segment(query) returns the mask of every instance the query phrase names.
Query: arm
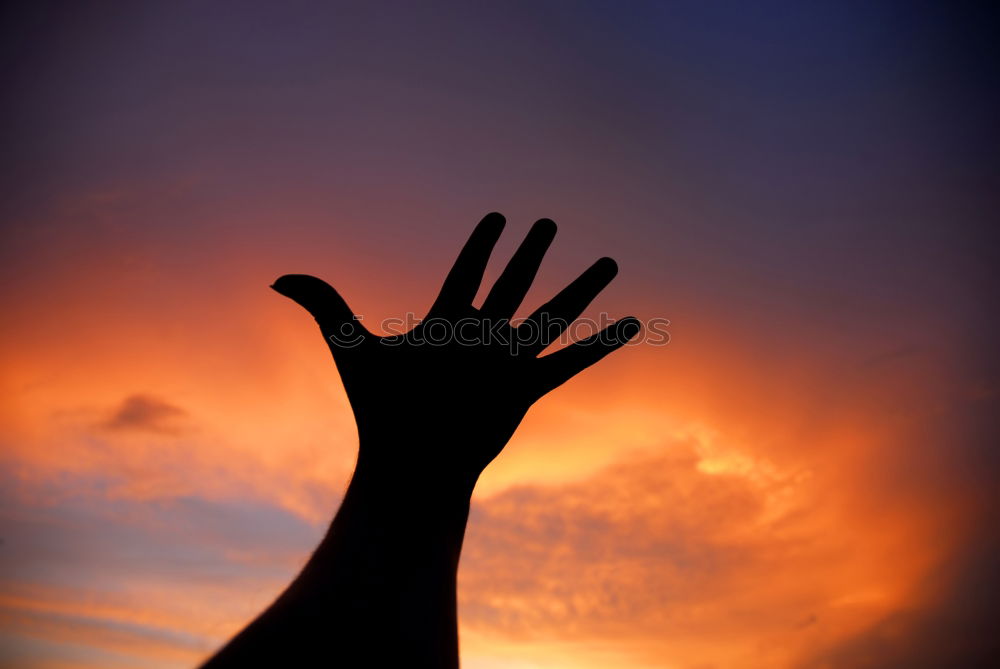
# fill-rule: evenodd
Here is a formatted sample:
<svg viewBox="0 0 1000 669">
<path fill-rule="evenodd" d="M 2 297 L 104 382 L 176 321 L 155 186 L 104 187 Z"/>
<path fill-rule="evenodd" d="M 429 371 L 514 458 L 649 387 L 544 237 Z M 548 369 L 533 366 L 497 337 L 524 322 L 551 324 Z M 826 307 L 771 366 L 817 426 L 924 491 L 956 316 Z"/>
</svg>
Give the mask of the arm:
<svg viewBox="0 0 1000 669">
<path fill-rule="evenodd" d="M 321 280 L 303 275 L 282 276 L 272 287 L 302 305 L 315 317 L 330 347 L 353 409 L 359 432 L 359 461 L 341 506 L 325 538 L 300 574 L 275 603 L 208 662 L 204 669 L 255 666 L 315 666 L 348 667 L 389 666 L 458 667 L 456 576 L 472 491 L 481 472 L 500 452 L 531 405 L 545 393 L 633 338 L 640 331 L 636 319 L 623 319 L 591 337 L 548 356 L 538 356 L 612 279 L 618 270 L 611 259 L 602 259 L 515 329 L 508 322 L 526 294 L 556 229 L 547 219 L 537 222 L 479 309 L 471 306 L 490 255 L 504 225 L 504 217 L 493 213 L 481 221 L 460 254 L 428 316 L 405 337 L 383 338 L 366 331 L 337 292 Z"/>
<path fill-rule="evenodd" d="M 407 477 L 380 475 L 359 465 L 328 533 L 296 580 L 262 616 L 236 636 L 205 668 L 261 666 L 320 666 L 343 667 L 409 666 L 458 667 L 456 575 L 469 507 L 469 497 L 465 492 L 433 490 Z"/>
</svg>

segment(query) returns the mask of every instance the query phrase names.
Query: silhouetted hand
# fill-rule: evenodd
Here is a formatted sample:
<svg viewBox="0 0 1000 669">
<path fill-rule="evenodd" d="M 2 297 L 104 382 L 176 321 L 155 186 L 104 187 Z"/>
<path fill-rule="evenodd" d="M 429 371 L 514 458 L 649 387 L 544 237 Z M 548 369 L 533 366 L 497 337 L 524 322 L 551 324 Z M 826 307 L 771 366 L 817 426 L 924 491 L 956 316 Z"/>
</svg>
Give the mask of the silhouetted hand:
<svg viewBox="0 0 1000 669">
<path fill-rule="evenodd" d="M 359 436 L 358 463 L 339 510 L 326 535 L 299 575 L 270 607 L 206 662 L 204 669 L 242 669 L 246 667 L 427 667 L 455 669 L 459 666 L 456 578 L 473 488 L 480 473 L 503 448 L 529 408 L 540 397 L 635 336 L 641 328 L 634 318 L 620 320 L 598 333 L 547 356 L 538 354 L 573 322 L 618 272 L 613 260 L 602 258 L 515 329 L 508 322 L 525 296 L 556 230 L 553 221 L 537 221 L 479 309 L 472 306 L 491 252 L 505 223 L 502 215 L 490 214 L 479 224 L 458 257 L 427 317 L 404 337 L 380 337 L 366 330 L 334 288 L 312 276 L 286 275 L 275 281 L 274 289 L 301 304 L 316 318 L 331 348 L 356 418 Z"/>
<path fill-rule="evenodd" d="M 568 327 L 618 272 L 615 261 L 602 257 L 571 284 L 515 328 L 508 324 L 528 291 L 556 231 L 555 223 L 545 218 L 536 222 L 479 309 L 472 306 L 491 253 L 506 222 L 503 216 L 492 212 L 479 223 L 456 260 L 427 316 L 408 334 L 383 338 L 366 329 L 336 290 L 320 279 L 306 275 L 284 275 L 272 287 L 313 314 L 329 344 L 356 417 L 360 444 L 358 471 L 368 468 L 379 475 L 418 477 L 425 482 L 452 487 L 470 495 L 480 473 L 501 451 L 530 407 L 540 397 L 627 342 L 639 332 L 639 322 L 633 318 L 619 320 L 601 332 L 547 356 L 538 355 Z"/>
</svg>

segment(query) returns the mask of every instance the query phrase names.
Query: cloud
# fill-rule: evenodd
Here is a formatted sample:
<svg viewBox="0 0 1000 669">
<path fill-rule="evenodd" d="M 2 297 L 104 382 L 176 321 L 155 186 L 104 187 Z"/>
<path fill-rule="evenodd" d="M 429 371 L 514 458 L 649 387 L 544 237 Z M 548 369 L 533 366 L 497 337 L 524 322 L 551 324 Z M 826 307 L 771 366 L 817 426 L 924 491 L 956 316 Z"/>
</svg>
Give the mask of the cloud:
<svg viewBox="0 0 1000 669">
<path fill-rule="evenodd" d="M 141 394 L 134 394 L 125 398 L 120 405 L 101 425 L 105 429 L 111 430 L 142 431 L 168 435 L 177 434 L 182 431 L 177 422 L 188 415 L 186 411 L 161 399 L 151 395 Z"/>
<path fill-rule="evenodd" d="M 46 419 L 21 434 L 0 425 L 0 476 L 7 478 L 22 505 L 48 506 L 73 496 L 129 500 L 137 502 L 195 499 L 253 504 L 274 502 L 311 522 L 327 522 L 349 474 L 341 452 L 320 442 L 316 435 L 326 430 L 311 423 L 291 430 L 284 426 L 254 424 L 240 433 L 245 423 L 242 415 L 213 421 L 200 413 L 197 425 L 188 411 L 167 400 L 146 394 L 131 394 L 111 407 L 63 405 L 45 413 Z"/>
<path fill-rule="evenodd" d="M 559 487 L 521 487 L 499 494 L 475 508 L 463 566 L 470 595 L 463 610 L 469 618 L 519 634 L 545 627 L 592 625 L 606 621 L 652 615 L 661 602 L 706 598 L 752 557 L 753 543 L 744 531 L 760 516 L 764 501 L 744 478 L 733 476 L 711 476 L 698 472 L 698 456 L 683 444 L 648 459 L 611 467 L 588 481 Z"/>
<path fill-rule="evenodd" d="M 799 474 L 735 458 L 740 467 L 723 467 L 724 458 L 703 456 L 698 443 L 678 441 L 612 466 L 583 481 L 557 486 L 520 486 L 475 504 L 461 564 L 459 594 L 463 630 L 528 644 L 544 641 L 576 642 L 589 648 L 598 640 L 616 648 L 623 666 L 711 666 L 780 667 L 803 642 L 801 629 L 823 626 L 819 618 L 852 577 L 836 567 L 824 573 L 837 551 L 836 539 L 804 513 L 813 500 L 803 492 Z"/>
<path fill-rule="evenodd" d="M 577 644 L 576 654 L 552 666 L 598 666 L 587 657 L 597 646 L 617 650 L 619 666 L 678 667 L 799 667 L 803 669 L 899 667 L 972 666 L 997 647 L 989 628 L 1000 583 L 992 571 L 999 545 L 980 536 L 990 522 L 981 518 L 969 542 L 933 529 L 918 507 L 881 508 L 886 490 L 852 489 L 848 505 L 807 475 L 721 448 L 710 449 L 695 440 L 671 442 L 613 465 L 584 480 L 559 486 L 520 486 L 476 503 L 465 547 L 459 586 L 462 622 L 470 632 L 490 638 L 495 648 L 511 641 L 514 654 L 541 643 Z"/>
</svg>

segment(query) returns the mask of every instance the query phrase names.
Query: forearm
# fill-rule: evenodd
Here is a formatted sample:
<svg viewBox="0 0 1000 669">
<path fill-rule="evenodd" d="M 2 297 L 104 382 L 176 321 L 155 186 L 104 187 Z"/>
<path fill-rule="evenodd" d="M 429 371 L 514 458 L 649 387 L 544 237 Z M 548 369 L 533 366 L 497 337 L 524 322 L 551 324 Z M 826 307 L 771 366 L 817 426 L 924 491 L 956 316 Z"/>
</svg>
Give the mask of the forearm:
<svg viewBox="0 0 1000 669">
<path fill-rule="evenodd" d="M 301 573 L 272 606 L 206 665 L 206 669 L 290 661 L 294 657 L 307 666 L 378 666 L 389 660 L 412 666 L 458 667 L 456 596 L 456 575 L 469 507 L 469 489 L 428 482 L 417 473 L 400 468 L 387 470 L 361 459 L 330 530 Z"/>
</svg>

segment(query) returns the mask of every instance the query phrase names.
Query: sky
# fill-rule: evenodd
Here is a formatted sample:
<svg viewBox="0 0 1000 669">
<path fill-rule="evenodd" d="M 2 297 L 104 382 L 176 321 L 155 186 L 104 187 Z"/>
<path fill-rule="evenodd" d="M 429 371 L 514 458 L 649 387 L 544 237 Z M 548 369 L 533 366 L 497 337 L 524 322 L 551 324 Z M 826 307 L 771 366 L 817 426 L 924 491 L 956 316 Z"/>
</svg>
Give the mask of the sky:
<svg viewBox="0 0 1000 669">
<path fill-rule="evenodd" d="M 340 381 L 310 317 L 267 287 L 281 273 L 312 273 L 331 282 L 369 323 L 426 310 L 464 239 L 486 211 L 501 211 L 509 221 L 486 274 L 488 287 L 534 220 L 550 216 L 561 227 L 521 315 L 546 300 L 600 256 L 613 256 L 621 272 L 586 314 L 670 319 L 668 346 L 629 346 L 538 402 L 476 489 L 459 574 L 461 653 L 466 668 L 858 669 L 976 666 L 998 653 L 994 629 L 998 584 L 995 309 L 997 60 L 994 53 L 996 16 L 984 3 L 858 2 L 179 2 L 43 2 L 5 5 L 0 65 L 3 80 L 0 232 L 0 665 L 28 669 L 195 667 L 272 600 L 309 557 L 337 507 L 356 457 L 356 433 Z M 386 392 L 419 390 L 418 379 L 391 379 Z"/>
</svg>

